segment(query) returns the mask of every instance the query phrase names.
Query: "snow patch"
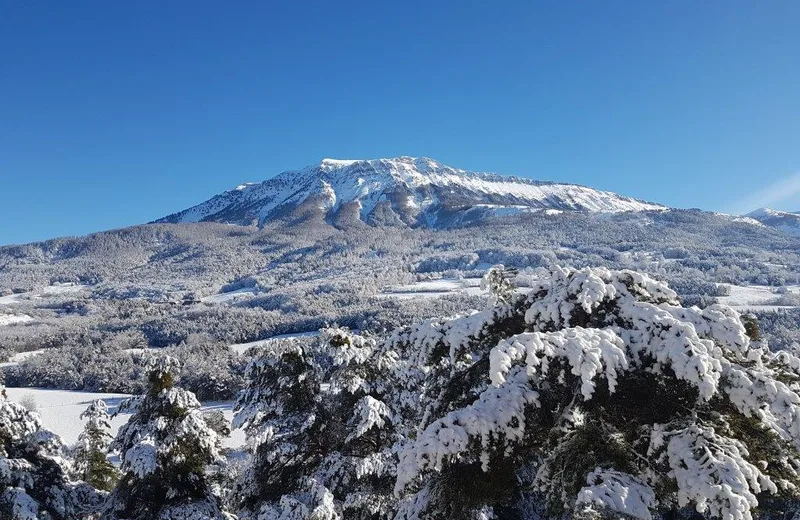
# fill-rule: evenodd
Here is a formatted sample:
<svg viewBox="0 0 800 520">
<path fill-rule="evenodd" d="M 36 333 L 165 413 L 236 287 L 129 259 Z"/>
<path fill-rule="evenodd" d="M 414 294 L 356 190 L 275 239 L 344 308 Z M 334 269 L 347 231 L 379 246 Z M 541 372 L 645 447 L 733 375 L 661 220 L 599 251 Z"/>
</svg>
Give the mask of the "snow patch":
<svg viewBox="0 0 800 520">
<path fill-rule="evenodd" d="M 253 348 L 261 348 L 276 345 L 282 341 L 301 338 L 314 337 L 320 335 L 319 331 L 307 331 L 309 332 L 292 333 L 273 336 L 265 339 L 244 343 L 234 344 L 230 345 L 230 349 L 240 355 Z"/>
<path fill-rule="evenodd" d="M 95 399 L 102 399 L 108 407 L 110 415 L 114 413 L 123 400 L 129 398 L 130 394 L 112 393 L 100 393 L 17 387 L 7 387 L 6 391 L 10 400 L 19 403 L 28 396 L 32 397 L 36 404 L 36 412 L 40 415 L 43 426 L 47 429 L 57 434 L 69 445 L 75 444 L 84 426 L 84 420 L 79 417 Z M 221 410 L 227 420 L 231 422 L 233 415 L 233 401 L 223 401 L 202 403 L 201 411 Z M 243 446 L 245 442 L 244 432 L 240 430 L 235 430 L 222 442 L 226 447 L 235 448 Z M 111 434 L 115 436 L 119 429 L 130 418 L 130 413 L 122 413 L 111 419 Z"/>
</svg>

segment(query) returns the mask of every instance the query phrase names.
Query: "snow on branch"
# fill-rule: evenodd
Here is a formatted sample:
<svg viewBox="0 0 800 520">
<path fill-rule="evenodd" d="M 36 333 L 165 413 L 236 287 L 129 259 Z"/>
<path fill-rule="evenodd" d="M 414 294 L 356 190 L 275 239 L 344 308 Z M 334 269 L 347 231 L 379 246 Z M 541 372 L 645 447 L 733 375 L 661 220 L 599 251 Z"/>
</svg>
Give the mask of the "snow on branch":
<svg viewBox="0 0 800 520">
<path fill-rule="evenodd" d="M 610 392 L 614 391 L 618 371 L 627 369 L 628 363 L 622 340 L 612 331 L 592 329 L 574 328 L 547 334 L 535 332 L 519 334 L 501 342 L 490 352 L 490 378 L 496 386 L 504 383 L 508 372 L 515 362 L 524 358 L 529 375 L 540 371 L 543 375 L 548 372 L 549 361 L 556 357 L 565 358 L 571 365 L 573 374 L 580 377 L 582 382 L 581 392 L 586 400 L 590 399 L 595 389 L 594 378 L 604 373 L 608 381 Z"/>
<path fill-rule="evenodd" d="M 484 470 L 488 470 L 488 449 L 493 442 L 500 442 L 509 447 L 513 441 L 519 441 L 525 433 L 525 409 L 531 406 L 538 406 L 538 393 L 531 389 L 525 369 L 515 368 L 509 373 L 505 383 L 498 387 L 491 387 L 484 391 L 476 402 L 462 409 L 451 412 L 445 417 L 430 424 L 413 443 L 401 452 L 397 470 L 398 474 L 395 490 L 398 495 L 421 472 L 428 469 L 440 470 L 445 462 L 467 451 L 473 439 L 479 439 L 481 451 L 480 456 Z"/>
<path fill-rule="evenodd" d="M 766 491 L 776 493 L 778 488 L 772 480 L 746 459 L 749 454 L 745 446 L 735 439 L 717 434 L 714 428 L 692 423 L 685 428 L 675 431 L 667 431 L 659 427 L 654 428 L 651 440 L 651 451 L 659 449 L 666 441 L 666 454 L 678 485 L 678 502 L 682 507 L 694 503 L 698 512 L 732 520 L 752 520 L 751 509 L 758 505 L 757 494 Z"/>
<path fill-rule="evenodd" d="M 613 470 L 606 470 L 597 468 L 587 476 L 587 486 L 581 489 L 576 500 L 576 507 L 583 506 L 593 508 L 607 509 L 643 520 L 651 520 L 652 516 L 650 511 L 657 503 L 654 490 L 639 479 L 631 475 Z"/>
</svg>

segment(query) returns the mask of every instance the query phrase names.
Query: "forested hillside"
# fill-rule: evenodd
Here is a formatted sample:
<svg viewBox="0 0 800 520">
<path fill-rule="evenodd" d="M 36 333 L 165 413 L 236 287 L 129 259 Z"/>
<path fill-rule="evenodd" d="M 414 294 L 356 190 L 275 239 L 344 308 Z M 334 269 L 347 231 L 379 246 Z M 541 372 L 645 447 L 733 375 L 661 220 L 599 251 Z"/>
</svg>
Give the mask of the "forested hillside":
<svg viewBox="0 0 800 520">
<path fill-rule="evenodd" d="M 310 218 L 293 226 L 278 223 L 260 228 L 214 224 L 152 224 L 87 236 L 0 248 L 0 359 L 14 358 L 4 370 L 8 384 L 124 392 L 139 391 L 144 387 L 141 353 L 148 348 L 162 348 L 191 367 L 192 378 L 183 382 L 204 398 L 232 398 L 241 386 L 245 359 L 229 349 L 230 344 L 244 344 L 282 334 L 313 332 L 330 323 L 375 333 L 430 316 L 454 314 L 483 306 L 477 285 L 488 267 L 497 264 L 523 269 L 517 283 L 526 285 L 526 270 L 552 266 L 631 268 L 670 282 L 687 304 L 709 305 L 719 298 L 732 298 L 750 287 L 761 287 L 767 296 L 754 305 L 745 298 L 737 303 L 755 312 L 770 311 L 761 328 L 774 345 L 791 345 L 798 318 L 793 285 L 800 279 L 800 241 L 750 221 L 698 211 L 673 210 L 614 214 L 567 212 L 557 214 L 535 213 L 482 220 L 474 225 L 440 230 L 420 228 L 368 226 L 358 222 L 337 227 L 323 219 Z M 38 356 L 18 356 L 33 350 Z"/>
</svg>

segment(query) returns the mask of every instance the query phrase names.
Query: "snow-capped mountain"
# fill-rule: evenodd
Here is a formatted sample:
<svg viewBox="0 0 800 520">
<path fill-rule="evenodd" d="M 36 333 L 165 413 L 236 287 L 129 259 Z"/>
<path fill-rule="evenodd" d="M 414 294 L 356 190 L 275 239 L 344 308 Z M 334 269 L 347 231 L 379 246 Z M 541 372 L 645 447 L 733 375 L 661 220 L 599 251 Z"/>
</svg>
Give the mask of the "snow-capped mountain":
<svg viewBox="0 0 800 520">
<path fill-rule="evenodd" d="M 754 219 L 765 225 L 786 233 L 793 235 L 800 236 L 800 212 L 789 212 L 776 210 L 768 208 L 761 208 L 745 215 Z"/>
<path fill-rule="evenodd" d="M 623 212 L 667 209 L 663 206 L 578 185 L 537 181 L 494 174 L 476 173 L 450 167 L 428 158 L 399 157 L 388 159 L 362 160 L 346 160 L 324 159 L 318 164 L 301 170 L 284 172 L 264 182 L 244 184 L 214 197 L 201 204 L 163 218 L 157 222 L 190 222 L 211 221 L 247 225 L 254 224 L 261 225 L 275 219 L 300 219 L 315 215 L 333 222 L 342 221 L 434 227 L 446 227 L 476 220 L 489 216 L 541 210 L 596 212 Z"/>
</svg>

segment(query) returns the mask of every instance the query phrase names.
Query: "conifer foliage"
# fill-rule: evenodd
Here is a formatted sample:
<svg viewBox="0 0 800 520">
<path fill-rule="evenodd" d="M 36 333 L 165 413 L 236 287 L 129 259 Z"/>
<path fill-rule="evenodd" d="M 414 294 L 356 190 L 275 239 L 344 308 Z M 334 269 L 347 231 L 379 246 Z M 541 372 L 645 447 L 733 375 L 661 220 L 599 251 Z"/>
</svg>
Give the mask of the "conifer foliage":
<svg viewBox="0 0 800 520">
<path fill-rule="evenodd" d="M 228 518 L 221 508 L 220 500 L 212 491 L 207 474 L 207 466 L 219 459 L 220 441 L 215 430 L 207 424 L 199 410 L 200 404 L 192 393 L 173 386 L 173 382 L 180 365 L 173 357 L 153 358 L 149 365 L 149 386 L 146 394 L 123 404 L 119 409 L 133 409 L 134 413 L 120 431 L 110 447 L 122 454 L 121 477 L 105 507 L 104 518 L 110 520 L 215 520 Z"/>
<path fill-rule="evenodd" d="M 113 437 L 109 432 L 111 428 L 107 405 L 103 400 L 98 399 L 92 402 L 88 408 L 80 415 L 81 419 L 85 419 L 86 423 L 83 431 L 79 436 L 75 451 L 75 464 L 74 472 L 78 477 L 100 490 L 109 491 L 113 488 L 118 477 L 118 471 L 108 459 L 107 454 L 109 445 Z"/>
<path fill-rule="evenodd" d="M 240 483 L 238 504 L 245 519 L 400 519 L 598 517 L 651 519 L 661 514 L 693 509 L 705 516 L 737 520 L 790 512 L 800 486 L 800 359 L 787 352 L 771 353 L 728 306 L 684 307 L 666 284 L 632 271 L 554 268 L 540 277 L 526 294 L 516 289 L 499 267 L 488 280 L 496 306 L 450 319 L 433 319 L 395 331 L 382 340 L 328 328 L 316 350 L 290 345 L 265 352 L 249 369 L 251 382 L 240 398 L 236 423 L 246 428 L 253 451 L 253 464 Z"/>
<path fill-rule="evenodd" d="M 395 493 L 404 499 L 400 518 L 446 518 L 465 513 L 518 517 L 539 506 L 556 516 L 566 511 L 590 517 L 604 515 L 650 519 L 656 513 L 690 507 L 709 516 L 734 520 L 749 520 L 764 497 L 795 498 L 799 479 L 800 401 L 797 370 L 800 360 L 785 352 L 774 354 L 750 338 L 736 311 L 715 304 L 702 310 L 680 306 L 675 293 L 663 284 L 636 272 L 599 269 L 572 270 L 556 268 L 524 297 L 509 315 L 520 314 L 521 321 L 474 315 L 442 324 L 438 333 L 419 338 L 420 327 L 412 328 L 407 345 L 441 344 L 447 347 L 446 357 L 438 362 L 455 367 L 446 386 L 447 401 L 434 405 L 443 412 L 400 449 Z M 489 380 L 466 385 L 463 375 L 479 365 Z"/>
<path fill-rule="evenodd" d="M 318 348 L 307 349 L 291 344 L 267 352 L 249 367 L 250 384 L 239 400 L 234 426 L 245 427 L 253 450 L 253 464 L 238 488 L 239 503 L 245 510 L 241 517 L 274 520 L 281 518 L 326 520 L 384 518 L 393 508 L 394 456 L 390 449 L 398 439 L 393 431 L 391 409 L 382 401 L 390 386 L 383 383 L 382 365 L 375 348 L 376 340 L 354 334 L 343 328 L 334 327 L 322 330 L 322 340 Z"/>
<path fill-rule="evenodd" d="M 70 520 L 80 518 L 89 518 L 98 508 L 101 498 L 92 487 L 82 482 L 71 482 L 68 476 L 70 471 L 66 448 L 59 437 L 41 427 L 39 417 L 18 404 L 8 400 L 4 389 L 0 385 L 0 518 L 11 520 Z"/>
</svg>

